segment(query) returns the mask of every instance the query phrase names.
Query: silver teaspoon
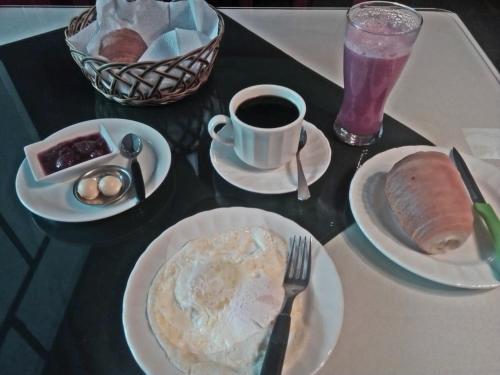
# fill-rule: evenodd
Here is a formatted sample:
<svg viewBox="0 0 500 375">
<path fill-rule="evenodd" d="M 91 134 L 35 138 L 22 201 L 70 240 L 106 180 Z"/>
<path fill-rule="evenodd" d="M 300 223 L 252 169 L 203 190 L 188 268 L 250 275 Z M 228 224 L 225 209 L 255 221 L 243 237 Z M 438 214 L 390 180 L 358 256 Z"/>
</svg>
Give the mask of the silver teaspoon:
<svg viewBox="0 0 500 375">
<path fill-rule="evenodd" d="M 132 178 L 139 203 L 145 200 L 145 188 L 142 174 L 140 166 L 137 160 L 137 157 L 142 150 L 142 140 L 139 136 L 135 134 L 130 133 L 125 135 L 121 142 L 120 147 L 120 151 L 123 156 L 131 160 L 131 166 Z"/>
<path fill-rule="evenodd" d="M 310 198 L 310 194 L 307 181 L 304 174 L 300 159 L 300 152 L 306 144 L 307 140 L 307 135 L 306 131 L 303 127 L 301 130 L 298 149 L 296 155 L 297 166 L 298 180 L 298 186 L 297 190 L 298 194 L 298 200 L 306 200 Z"/>
</svg>

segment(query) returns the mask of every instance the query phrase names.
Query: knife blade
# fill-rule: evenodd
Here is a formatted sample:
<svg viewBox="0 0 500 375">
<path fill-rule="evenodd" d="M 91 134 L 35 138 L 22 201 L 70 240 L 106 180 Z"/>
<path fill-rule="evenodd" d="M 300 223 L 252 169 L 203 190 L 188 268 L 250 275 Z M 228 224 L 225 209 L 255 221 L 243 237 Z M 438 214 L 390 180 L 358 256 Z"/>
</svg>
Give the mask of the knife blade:
<svg viewBox="0 0 500 375">
<path fill-rule="evenodd" d="M 497 260 L 500 260 L 500 221 L 497 216 L 491 205 L 486 202 L 479 188 L 465 162 L 463 158 L 455 148 L 452 148 L 451 155 L 453 161 L 459 172 L 472 200 L 474 209 L 482 218 L 486 224 L 491 235 L 496 253 Z"/>
<path fill-rule="evenodd" d="M 457 168 L 468 191 L 471 198 L 474 203 L 485 203 L 485 200 L 471 173 L 462 157 L 456 149 L 452 147 L 452 156 L 454 163 Z"/>
</svg>

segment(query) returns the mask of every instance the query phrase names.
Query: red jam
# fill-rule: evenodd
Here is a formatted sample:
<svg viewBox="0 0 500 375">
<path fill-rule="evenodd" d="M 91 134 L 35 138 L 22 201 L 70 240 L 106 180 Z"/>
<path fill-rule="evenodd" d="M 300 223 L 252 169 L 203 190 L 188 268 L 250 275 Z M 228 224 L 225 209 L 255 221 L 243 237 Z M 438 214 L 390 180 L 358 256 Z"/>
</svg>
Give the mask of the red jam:
<svg viewBox="0 0 500 375">
<path fill-rule="evenodd" d="M 42 152 L 37 155 L 39 161 L 45 174 L 48 175 L 80 163 L 102 156 L 111 152 L 106 142 L 100 133 L 95 133 L 77 138 L 62 142 L 51 148 Z"/>
</svg>

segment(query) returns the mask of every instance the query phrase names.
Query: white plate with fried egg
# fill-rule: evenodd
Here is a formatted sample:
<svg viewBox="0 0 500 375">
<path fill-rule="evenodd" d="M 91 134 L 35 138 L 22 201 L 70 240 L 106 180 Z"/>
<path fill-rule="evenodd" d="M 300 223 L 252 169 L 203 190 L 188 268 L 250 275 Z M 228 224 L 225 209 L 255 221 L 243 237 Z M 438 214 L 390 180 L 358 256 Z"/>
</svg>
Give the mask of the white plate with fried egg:
<svg viewBox="0 0 500 375">
<path fill-rule="evenodd" d="M 284 271 L 289 238 L 294 235 L 310 236 L 312 240 L 312 273 L 309 287 L 297 299 L 292 312 L 292 329 L 283 373 L 291 375 L 314 374 L 321 368 L 334 348 L 340 333 L 343 317 L 343 297 L 341 283 L 334 264 L 320 243 L 298 224 L 277 214 L 253 208 L 232 207 L 206 211 L 183 220 L 168 229 L 152 242 L 137 262 L 128 280 L 123 303 L 123 325 L 128 344 L 135 359 L 146 374 L 181 374 L 189 371 L 193 374 L 259 374 L 258 367 L 265 349 L 265 338 L 272 326 L 271 322 L 279 311 L 282 297 L 280 272 Z"/>
</svg>

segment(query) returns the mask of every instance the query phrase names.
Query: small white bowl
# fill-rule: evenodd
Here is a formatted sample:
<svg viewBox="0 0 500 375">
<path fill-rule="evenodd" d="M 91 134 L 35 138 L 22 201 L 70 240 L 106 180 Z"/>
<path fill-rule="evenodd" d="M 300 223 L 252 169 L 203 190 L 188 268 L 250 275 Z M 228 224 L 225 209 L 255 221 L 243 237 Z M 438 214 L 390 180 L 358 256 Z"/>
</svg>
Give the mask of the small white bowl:
<svg viewBox="0 0 500 375">
<path fill-rule="evenodd" d="M 80 132 L 76 128 L 74 133 L 68 135 L 60 136 L 56 133 L 44 140 L 25 146 L 24 150 L 28 164 L 32 172 L 34 179 L 38 182 L 51 182 L 49 183 L 63 182 L 79 176 L 85 171 L 99 164 L 103 164 L 107 161 L 115 157 L 119 152 L 118 148 L 111 138 L 104 126 L 96 124 L 93 128 L 87 128 L 84 132 Z M 70 141 L 76 138 L 90 135 L 98 132 L 106 142 L 110 151 L 110 153 L 77 164 L 50 174 L 46 174 L 42 167 L 38 157 L 40 153 L 49 149 L 63 142 Z"/>
</svg>

